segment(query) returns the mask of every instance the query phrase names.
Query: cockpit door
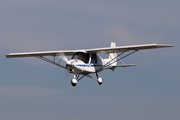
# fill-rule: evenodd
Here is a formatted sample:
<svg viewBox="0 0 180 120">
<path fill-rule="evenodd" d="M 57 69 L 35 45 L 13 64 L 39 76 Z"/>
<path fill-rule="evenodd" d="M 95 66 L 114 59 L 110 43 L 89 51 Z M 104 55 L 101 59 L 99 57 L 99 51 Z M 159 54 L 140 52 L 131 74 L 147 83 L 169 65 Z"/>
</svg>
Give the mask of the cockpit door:
<svg viewBox="0 0 180 120">
<path fill-rule="evenodd" d="M 97 56 L 97 54 L 91 54 L 91 62 L 89 63 L 96 64 L 97 64 L 97 59 L 98 61 Z"/>
</svg>

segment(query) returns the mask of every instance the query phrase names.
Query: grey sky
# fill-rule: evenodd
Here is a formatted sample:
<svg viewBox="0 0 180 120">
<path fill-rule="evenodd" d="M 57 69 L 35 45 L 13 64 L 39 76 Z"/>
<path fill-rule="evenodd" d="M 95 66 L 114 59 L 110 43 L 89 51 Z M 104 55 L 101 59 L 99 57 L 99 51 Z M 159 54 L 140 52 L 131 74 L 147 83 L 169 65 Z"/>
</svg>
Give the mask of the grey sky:
<svg viewBox="0 0 180 120">
<path fill-rule="evenodd" d="M 180 14 L 179 0 L 153 0 L 149 1 L 139 0 L 134 1 L 130 0 L 123 1 L 115 0 L 108 1 L 108 0 L 50 0 L 52 1 L 44 0 L 1 0 L 0 3 L 0 61 L 1 70 L 0 77 L 0 119 L 5 120 L 30 120 L 34 119 L 39 120 L 58 120 L 60 119 L 67 120 L 71 119 L 78 120 L 84 119 L 89 120 L 118 120 L 167 120 L 171 119 L 176 120 L 180 119 L 180 87 L 179 63 L 180 57 L 179 53 L 180 37 Z M 75 89 L 69 84 L 73 76 L 71 75 L 67 76 L 65 71 L 57 67 L 34 58 L 10 59 L 5 58 L 5 55 L 12 52 L 21 52 L 51 50 L 79 49 L 90 48 L 105 47 L 109 46 L 111 41 L 116 42 L 118 46 L 125 45 L 153 43 L 172 44 L 176 46 L 175 48 L 160 49 L 145 51 L 140 51 L 125 59 L 124 62 L 135 64 L 139 66 L 128 68 L 118 68 L 113 72 L 109 70 L 101 72 L 100 76 L 104 78 L 104 83 L 100 87 L 96 82 L 86 78 L 80 81 Z"/>
</svg>

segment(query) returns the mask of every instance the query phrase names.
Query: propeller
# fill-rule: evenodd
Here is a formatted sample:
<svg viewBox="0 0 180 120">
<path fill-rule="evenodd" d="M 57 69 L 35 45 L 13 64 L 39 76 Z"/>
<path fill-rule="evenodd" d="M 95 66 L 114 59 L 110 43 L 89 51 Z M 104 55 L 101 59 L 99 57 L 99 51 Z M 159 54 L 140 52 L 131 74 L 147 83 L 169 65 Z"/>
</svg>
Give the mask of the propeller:
<svg viewBox="0 0 180 120">
<path fill-rule="evenodd" d="M 63 53 L 59 53 L 61 54 L 58 54 L 59 58 L 60 58 L 64 61 L 67 62 L 68 60 L 67 56 Z"/>
<path fill-rule="evenodd" d="M 63 53 L 59 53 L 57 56 L 62 60 L 67 63 L 68 59 L 66 55 Z M 66 79 L 69 79 L 69 74 L 68 70 L 65 70 L 64 73 L 63 77 Z"/>
</svg>

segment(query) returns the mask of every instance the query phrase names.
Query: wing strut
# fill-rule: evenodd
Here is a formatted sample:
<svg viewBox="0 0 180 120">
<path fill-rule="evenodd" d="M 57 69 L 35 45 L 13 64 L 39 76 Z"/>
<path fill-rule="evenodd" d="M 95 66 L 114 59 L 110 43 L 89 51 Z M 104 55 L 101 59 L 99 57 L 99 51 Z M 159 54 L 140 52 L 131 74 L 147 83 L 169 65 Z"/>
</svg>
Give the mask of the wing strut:
<svg viewBox="0 0 180 120">
<path fill-rule="evenodd" d="M 107 66 L 113 64 L 115 62 L 111 63 L 113 61 L 124 53 L 129 49 L 127 49 L 121 53 L 111 60 L 107 63 L 104 65 Z M 114 61 L 117 62 L 117 61 L 118 60 Z"/>
<path fill-rule="evenodd" d="M 118 61 L 121 60 L 130 55 L 138 51 L 138 50 L 135 50 L 131 52 L 128 54 L 120 58 L 119 57 L 124 54 L 124 53 L 127 52 L 129 49 L 127 49 L 118 55 L 117 55 L 118 56 L 109 61 L 108 63 L 107 63 L 96 72 L 99 72 L 105 69 L 107 69 L 108 67 L 109 66 Z M 115 60 L 116 58 L 118 58 L 116 61 L 112 62 L 113 60 Z M 106 66 L 104 67 L 104 66 Z M 111 63 L 112 62 L 112 63 Z"/>
<path fill-rule="evenodd" d="M 139 50 L 134 50 L 134 51 L 120 58 L 118 57 L 124 53 L 124 52 L 120 54 L 116 57 L 114 59 L 118 58 L 117 61 L 114 62 L 109 64 L 109 62 L 105 65 L 108 66 L 118 61 L 123 59 L 128 56 L 138 51 Z M 110 63 L 112 61 L 111 59 Z"/>
<path fill-rule="evenodd" d="M 55 61 L 55 57 L 54 55 L 54 60 L 51 60 L 45 57 L 41 56 L 34 56 L 40 59 L 55 65 L 65 69 L 67 68 L 65 67 L 61 65 L 60 66 L 61 58 L 60 61 L 58 63 Z"/>
</svg>

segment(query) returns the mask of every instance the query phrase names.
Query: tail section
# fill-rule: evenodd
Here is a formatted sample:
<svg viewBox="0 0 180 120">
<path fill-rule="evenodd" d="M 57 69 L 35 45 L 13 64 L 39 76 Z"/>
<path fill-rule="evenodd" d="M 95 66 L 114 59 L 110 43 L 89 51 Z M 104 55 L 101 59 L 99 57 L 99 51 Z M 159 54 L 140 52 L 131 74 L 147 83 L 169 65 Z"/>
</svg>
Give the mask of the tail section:
<svg viewBox="0 0 180 120">
<path fill-rule="evenodd" d="M 117 63 L 117 57 L 116 59 L 117 55 L 116 53 L 109 53 L 109 61 L 112 61 L 109 63 L 113 63 L 110 65 L 116 65 Z M 109 47 L 116 47 L 116 43 L 115 42 L 111 42 L 111 46 Z"/>
</svg>

